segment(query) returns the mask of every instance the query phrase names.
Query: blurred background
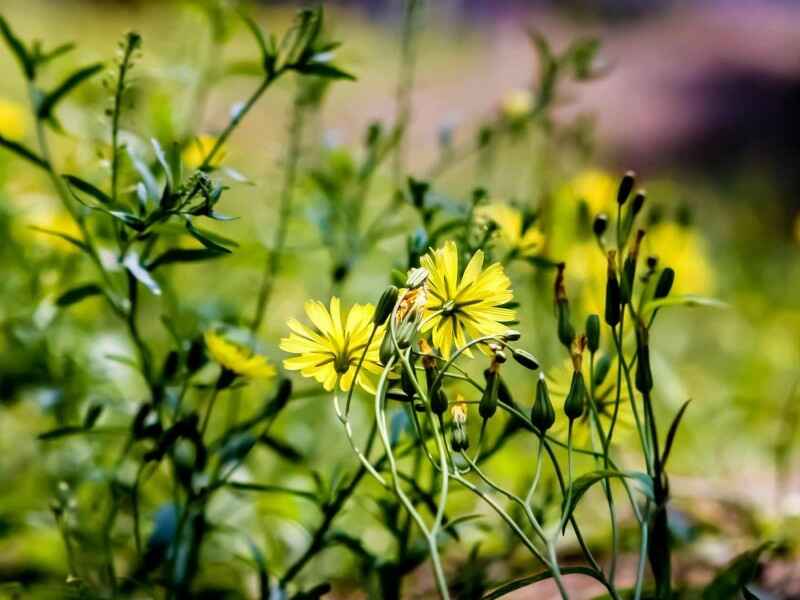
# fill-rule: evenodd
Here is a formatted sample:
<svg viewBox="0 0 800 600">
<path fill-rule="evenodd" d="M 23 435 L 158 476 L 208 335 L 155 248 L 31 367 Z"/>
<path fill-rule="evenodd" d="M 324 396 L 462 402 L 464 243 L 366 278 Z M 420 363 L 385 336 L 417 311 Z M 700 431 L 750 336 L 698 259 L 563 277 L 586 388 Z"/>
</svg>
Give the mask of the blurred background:
<svg viewBox="0 0 800 600">
<path fill-rule="evenodd" d="M 648 211 L 676 267 L 680 291 L 720 299 L 728 308 L 673 309 L 655 328 L 657 399 L 665 420 L 692 398 L 670 467 L 677 540 L 690 550 L 676 558 L 681 578 L 701 577 L 760 540 L 778 542 L 760 582 L 776 598 L 800 597 L 800 467 L 796 445 L 800 405 L 800 205 L 796 164 L 800 142 L 800 3 L 784 0 L 648 1 L 644 0 L 524 1 L 441 0 L 425 2 L 415 26 L 415 59 L 405 170 L 418 179 L 430 178 L 443 203 L 463 201 L 478 184 L 493 197 L 536 208 L 546 199 L 557 207 L 584 200 L 594 212 L 612 204 L 619 175 L 632 168 L 648 192 Z M 70 231 L 47 178 L 4 151 L 0 156 L 0 582 L 44 582 L 64 575 L 64 552 L 48 507 L 61 481 L 70 481 L 78 496 L 92 483 L 95 458 L 108 447 L 102 436 L 46 442 L 36 436 L 76 417 L 91 400 L 111 407 L 101 423 L 115 425 L 113 409 L 126 416 L 142 386 L 134 371 L 109 357 L 132 354 L 129 342 L 98 299 L 60 312 L 53 299 L 86 268 L 68 245 L 33 231 L 31 225 Z M 141 32 L 144 45 L 124 130 L 133 145 L 149 139 L 213 138 L 224 128 L 233 107 L 251 92 L 255 42 L 223 2 L 4 0 L 0 11 L 21 38 L 79 44 L 50 74 L 54 82 L 77 65 L 110 59 L 126 30 Z M 225 146 L 224 164 L 235 170 L 220 209 L 241 219 L 214 228 L 240 244 L 233 257 L 173 272 L 175 289 L 162 300 L 146 298 L 144 331 L 153 340 L 169 339 L 158 318 L 163 315 L 188 332 L 219 322 L 235 325 L 252 312 L 264 252 L 272 241 L 295 84 L 289 78 L 270 91 Z M 403 7 L 394 0 L 325 3 L 332 38 L 344 41 L 336 60 L 358 80 L 333 84 L 304 131 L 301 169 L 358 162 L 368 125 L 396 119 Z M 402 206 L 391 216 L 401 235 L 382 238 L 366 255 L 346 260 L 320 242 L 326 212 L 311 178 L 301 176 L 289 231 L 288 251 L 260 340 L 264 352 L 279 364 L 278 341 L 306 298 L 327 299 L 333 289 L 348 301 L 374 302 L 405 247 L 405 234 L 416 225 L 414 210 Z M 592 78 L 559 86 L 547 126 L 535 126 L 495 144 L 492 156 L 470 155 L 451 163 L 449 151 L 470 145 L 484 124 L 507 112 L 516 92 L 535 89 L 540 73 L 528 31 L 539 31 L 558 52 L 578 38 L 600 40 Z M 52 142 L 62 171 L 102 176 L 106 92 L 98 80 L 81 87 L 59 111 L 61 129 Z M 354 462 L 325 396 L 293 402 L 275 432 L 322 472 L 352 468 Z M 301 501 L 261 498 L 255 503 L 216 507 L 233 527 L 255 522 L 274 552 L 290 555 L 307 542 L 309 517 Z M 548 369 L 559 365 L 553 313 L 545 302 L 525 310 L 533 266 L 511 266 L 528 345 Z M 0 52 L 0 134 L 32 144 L 34 137 L 24 82 L 6 46 Z M 305 470 L 288 459 L 265 454 L 248 464 L 252 478 L 305 482 Z M 266 31 L 282 32 L 299 3 L 250 3 L 247 10 Z M 573 238 L 560 241 L 556 230 L 547 256 L 567 261 L 573 291 L 587 286 Z M 392 194 L 395 177 L 389 167 L 378 173 L 364 203 L 376 219 Z M 353 559 L 334 553 L 321 558 L 317 573 L 331 574 L 347 598 Z M 378 525 L 349 514 L 343 518 L 379 553 L 390 547 Z M 521 466 L 513 454 L 492 461 L 495 471 L 512 482 Z M 521 373 L 512 386 L 527 406 L 534 387 Z M 257 385 L 241 398 L 245 405 L 266 393 Z M 347 268 L 347 281 L 332 284 L 328 274 Z M 214 576 L 231 578 L 221 557 Z M 577 309 L 585 318 L 591 301 Z"/>
</svg>

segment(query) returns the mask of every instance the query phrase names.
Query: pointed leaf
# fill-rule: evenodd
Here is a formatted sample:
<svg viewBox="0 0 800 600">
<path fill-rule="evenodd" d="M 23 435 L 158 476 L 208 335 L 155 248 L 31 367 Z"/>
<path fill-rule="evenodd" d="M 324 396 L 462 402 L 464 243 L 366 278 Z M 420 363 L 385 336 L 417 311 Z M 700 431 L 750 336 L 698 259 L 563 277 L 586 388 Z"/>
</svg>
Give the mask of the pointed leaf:
<svg viewBox="0 0 800 600">
<path fill-rule="evenodd" d="M 266 41 L 260 28 L 257 23 L 244 12 L 240 10 L 239 14 L 255 38 L 261 53 L 262 62 L 265 62 L 270 53 L 268 49 Z"/>
<path fill-rule="evenodd" d="M 97 284 L 91 283 L 73 288 L 65 292 L 58 297 L 56 301 L 56 305 L 63 308 L 79 302 L 86 298 L 93 296 L 100 295 L 104 292 L 102 290 Z"/>
<path fill-rule="evenodd" d="M 26 77 L 31 81 L 34 77 L 35 66 L 24 45 L 16 36 L 4 18 L 0 15 L 0 32 L 25 73 Z"/>
<path fill-rule="evenodd" d="M 713 580 L 703 591 L 701 600 L 728 600 L 735 597 L 755 576 L 759 561 L 762 554 L 771 544 L 767 542 L 760 545 L 735 557 Z"/>
<path fill-rule="evenodd" d="M 566 525 L 580 500 L 590 487 L 604 479 L 619 478 L 628 478 L 636 480 L 640 485 L 640 491 L 651 500 L 654 496 L 652 479 L 646 474 L 641 472 L 625 471 L 627 472 L 599 470 L 588 473 L 580 477 L 573 482 L 572 493 L 568 505 L 565 501 L 563 521 Z"/>
<path fill-rule="evenodd" d="M 43 169 L 48 170 L 50 167 L 48 162 L 23 145 L 0 135 L 0 146 L 5 148 L 22 158 Z"/>
<path fill-rule="evenodd" d="M 196 239 L 208 249 L 224 253 L 229 253 L 232 251 L 213 240 L 206 234 L 198 229 L 187 218 L 186 223 L 186 228 L 192 236 Z"/>
<path fill-rule="evenodd" d="M 355 81 L 356 77 L 349 73 L 331 64 L 322 62 L 311 62 L 313 63 L 302 64 L 295 67 L 295 70 L 306 75 L 312 75 L 332 79 L 342 79 Z"/>
<path fill-rule="evenodd" d="M 226 253 L 214 249 L 202 248 L 195 248 L 191 249 L 181 248 L 173 248 L 167 250 L 153 260 L 147 265 L 147 269 L 151 272 L 160 266 L 177 263 L 194 262 L 208 260 L 221 257 L 226 255 Z"/>
<path fill-rule="evenodd" d="M 60 232 L 36 226 L 29 226 L 33 230 L 60 238 L 75 246 L 81 250 L 88 253 L 89 250 L 85 243 L 67 234 Z"/>
<path fill-rule="evenodd" d="M 92 184 L 76 176 L 67 174 L 62 177 L 73 187 L 93 197 L 103 204 L 111 204 L 112 202 L 110 197 Z"/>
<path fill-rule="evenodd" d="M 61 100 L 75 88 L 83 82 L 97 73 L 103 68 L 103 64 L 97 63 L 82 68 L 76 71 L 69 76 L 52 91 L 45 96 L 38 105 L 37 113 L 40 118 L 45 119 L 49 118 L 57 103 Z"/>
<path fill-rule="evenodd" d="M 666 438 L 665 445 L 661 460 L 662 470 L 665 466 L 668 458 L 679 426 L 684 413 L 691 400 L 689 399 L 682 405 L 674 418 L 672 422 Z"/>
</svg>

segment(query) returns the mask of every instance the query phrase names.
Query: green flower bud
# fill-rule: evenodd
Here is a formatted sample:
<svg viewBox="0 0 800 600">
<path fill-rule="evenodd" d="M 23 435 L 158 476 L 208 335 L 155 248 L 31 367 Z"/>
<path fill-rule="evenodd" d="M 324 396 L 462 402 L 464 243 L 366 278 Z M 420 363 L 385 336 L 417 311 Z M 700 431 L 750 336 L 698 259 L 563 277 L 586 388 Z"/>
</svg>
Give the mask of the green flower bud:
<svg viewBox="0 0 800 600">
<path fill-rule="evenodd" d="M 671 267 L 666 267 L 661 273 L 657 282 L 654 294 L 654 299 L 659 299 L 667 297 L 669 294 L 673 285 L 675 277 L 675 272 Z"/>
<path fill-rule="evenodd" d="M 615 258 L 615 251 L 610 251 L 608 255 L 607 283 L 606 288 L 605 311 L 605 320 L 607 324 L 613 327 L 619 323 L 621 315 L 620 304 L 621 306 L 621 292 L 614 262 Z"/>
<path fill-rule="evenodd" d="M 512 355 L 516 362 L 528 369 L 533 370 L 538 369 L 539 365 L 537 361 L 533 355 L 525 350 L 516 349 L 512 351 Z"/>
<path fill-rule="evenodd" d="M 531 411 L 531 421 L 534 427 L 536 428 L 543 434 L 552 427 L 555 421 L 555 412 L 549 396 L 547 385 L 544 377 L 541 373 L 537 385 L 534 404 Z"/>
<path fill-rule="evenodd" d="M 650 364 L 649 347 L 647 330 L 641 326 L 637 330 L 637 358 L 635 380 L 636 389 L 641 392 L 646 393 L 653 389 L 653 382 Z"/>
<path fill-rule="evenodd" d="M 633 200 L 630 209 L 634 217 L 638 215 L 642 208 L 646 198 L 646 194 L 644 190 L 640 190 L 636 195 Z"/>
<path fill-rule="evenodd" d="M 389 285 L 384 291 L 380 298 L 374 313 L 373 321 L 374 325 L 379 326 L 384 324 L 391 314 L 397 301 L 399 291 L 398 288 L 393 285 Z"/>
<path fill-rule="evenodd" d="M 570 311 L 568 301 L 565 299 L 557 303 L 557 315 L 558 317 L 557 330 L 559 341 L 568 349 L 570 349 L 575 336 L 575 332 L 570 319 Z"/>
<path fill-rule="evenodd" d="M 586 390 L 584 378 L 581 371 L 574 371 L 571 382 L 570 388 L 564 403 L 564 411 L 567 417 L 571 420 L 577 419 L 582 416 L 586 400 Z"/>
<path fill-rule="evenodd" d="M 508 329 L 503 335 L 507 341 L 515 341 L 520 340 L 521 334 L 518 330 Z"/>
<path fill-rule="evenodd" d="M 594 367 L 594 371 L 592 375 L 595 387 L 599 386 L 603 383 L 611 368 L 611 355 L 607 354 L 603 354 L 595 363 Z"/>
<path fill-rule="evenodd" d="M 415 320 L 411 319 L 403 323 L 397 331 L 396 334 L 397 344 L 400 349 L 408 348 L 413 343 L 417 330 L 417 324 Z"/>
<path fill-rule="evenodd" d="M 386 365 L 395 354 L 395 350 L 391 334 L 388 330 L 385 333 L 379 349 L 379 359 L 382 365 Z"/>
<path fill-rule="evenodd" d="M 186 359 L 186 364 L 188 371 L 192 373 L 203 367 L 207 361 L 207 357 L 205 353 L 205 345 L 203 341 L 203 337 L 199 336 L 192 341 Z"/>
<path fill-rule="evenodd" d="M 479 404 L 479 414 L 485 420 L 491 418 L 495 413 L 497 408 L 499 377 L 495 369 L 489 368 L 484 373 L 486 383 L 484 391 Z"/>
<path fill-rule="evenodd" d="M 597 238 L 601 238 L 607 229 L 608 225 L 608 216 L 604 213 L 599 213 L 595 218 L 592 225 L 593 233 Z"/>
<path fill-rule="evenodd" d="M 618 204 L 623 205 L 629 196 L 635 184 L 635 173 L 632 171 L 627 171 L 621 181 L 618 189 L 617 200 Z"/>
<path fill-rule="evenodd" d="M 586 326 L 586 335 L 588 348 L 591 354 L 593 354 L 599 349 L 600 331 L 600 323 L 599 316 L 595 314 L 592 314 L 587 317 Z"/>
<path fill-rule="evenodd" d="M 430 397 L 431 409 L 434 414 L 440 415 L 445 413 L 447 409 L 448 405 L 448 401 L 446 396 L 443 390 L 439 387 Z"/>
</svg>

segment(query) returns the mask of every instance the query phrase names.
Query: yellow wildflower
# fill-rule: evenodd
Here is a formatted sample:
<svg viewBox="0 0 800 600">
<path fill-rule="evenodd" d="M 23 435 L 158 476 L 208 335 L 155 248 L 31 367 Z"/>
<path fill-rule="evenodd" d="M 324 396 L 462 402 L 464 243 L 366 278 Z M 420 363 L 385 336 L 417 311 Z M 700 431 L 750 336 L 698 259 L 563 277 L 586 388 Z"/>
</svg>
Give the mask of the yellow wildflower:
<svg viewBox="0 0 800 600">
<path fill-rule="evenodd" d="M 304 308 L 315 329 L 307 327 L 295 319 L 289 319 L 288 325 L 292 332 L 280 342 L 281 350 L 299 355 L 284 360 L 284 367 L 289 370 L 299 370 L 303 376 L 315 378 L 327 391 L 331 391 L 338 385 L 342 391 L 349 391 L 353 383 L 358 365 L 371 334 L 373 325 L 374 305 L 353 304 L 343 320 L 339 298 L 331 297 L 329 310 L 320 301 L 307 301 Z M 369 344 L 356 382 L 368 392 L 374 392 L 375 386 L 369 373 L 379 374 L 382 370 L 379 360 L 379 349 L 386 326 L 380 326 Z"/>
<path fill-rule="evenodd" d="M 255 354 L 243 347 L 227 340 L 219 334 L 208 330 L 204 335 L 205 344 L 213 360 L 229 371 L 241 376 L 254 379 L 270 379 L 276 375 L 276 369 L 263 355 Z"/>
<path fill-rule="evenodd" d="M 499 203 L 492 203 L 478 208 L 476 212 L 479 219 L 494 221 L 497 225 L 501 240 L 508 249 L 523 257 L 532 257 L 539 253 L 544 244 L 545 238 L 543 233 L 538 227 L 530 226 L 523 231 L 523 217 L 522 212 L 511 206 Z"/>
<path fill-rule="evenodd" d="M 26 132 L 26 116 L 27 112 L 24 107 L 14 102 L 0 98 L 0 135 L 11 140 L 17 141 L 23 138 Z"/>
<path fill-rule="evenodd" d="M 504 117 L 510 121 L 515 122 L 521 121 L 530 115 L 533 107 L 533 97 L 530 91 L 526 89 L 518 89 L 510 92 L 502 99 L 501 106 L 501 112 Z"/>
<path fill-rule="evenodd" d="M 510 280 L 499 263 L 495 263 L 483 270 L 484 253 L 479 250 L 472 256 L 459 279 L 458 250 L 454 241 L 448 241 L 441 249 L 431 251 L 421 259 L 421 265 L 428 270 L 429 276 L 427 284 L 428 300 L 423 313 L 422 332 L 432 331 L 433 346 L 437 347 L 445 358 L 449 358 L 453 346 L 462 347 L 466 344 L 466 336 L 473 338 L 506 332 L 508 328 L 505 323 L 515 320 L 515 310 L 502 306 L 513 299 Z"/>
<path fill-rule="evenodd" d="M 196 138 L 183 149 L 182 158 L 184 165 L 191 169 L 195 169 L 199 167 L 217 142 L 217 138 L 206 134 L 202 134 Z M 211 166 L 218 166 L 223 160 L 225 153 L 224 145 L 215 155 L 211 162 Z"/>
<path fill-rule="evenodd" d="M 672 267 L 675 272 L 675 282 L 672 289 L 673 294 L 708 294 L 714 291 L 714 273 L 707 256 L 704 239 L 694 230 L 673 222 L 662 222 L 648 229 L 643 241 L 641 257 L 658 256 L 660 267 Z"/>
<path fill-rule="evenodd" d="M 591 169 L 582 172 L 577 176 L 565 187 L 564 192 L 574 202 L 585 202 L 588 207 L 590 218 L 601 212 L 610 212 L 616 207 L 616 195 L 618 184 L 618 180 L 608 173 L 597 169 Z"/>
</svg>

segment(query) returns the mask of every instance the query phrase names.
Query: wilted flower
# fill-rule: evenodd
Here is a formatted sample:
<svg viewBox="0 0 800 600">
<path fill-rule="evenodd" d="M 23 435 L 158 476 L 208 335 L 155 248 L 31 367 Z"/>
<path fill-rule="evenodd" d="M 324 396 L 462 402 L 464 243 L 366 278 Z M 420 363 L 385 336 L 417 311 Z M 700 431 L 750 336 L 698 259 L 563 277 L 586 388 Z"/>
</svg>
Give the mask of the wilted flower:
<svg viewBox="0 0 800 600">
<path fill-rule="evenodd" d="M 463 272 L 459 278 L 458 249 L 454 241 L 449 241 L 441 248 L 431 251 L 421 259 L 421 263 L 429 272 L 427 288 L 428 298 L 423 315 L 422 332 L 432 331 L 433 345 L 440 350 L 444 358 L 449 358 L 453 346 L 462 347 L 467 343 L 467 335 L 472 338 L 505 333 L 508 329 L 507 323 L 515 320 L 515 310 L 503 306 L 513 299 L 510 281 L 500 263 L 495 263 L 483 270 L 483 252 L 479 250 L 471 258 Z"/>
<path fill-rule="evenodd" d="M 515 208 L 498 202 L 476 208 L 476 213 L 479 219 L 491 220 L 497 224 L 500 237 L 504 245 L 511 251 L 522 257 L 531 257 L 539 253 L 543 247 L 545 239 L 543 232 L 537 227 L 532 225 L 525 228 L 522 212 Z"/>
<path fill-rule="evenodd" d="M 349 391 L 353 383 L 358 365 L 370 337 L 373 326 L 374 305 L 353 304 L 343 320 L 339 298 L 331 297 L 329 310 L 320 301 L 307 301 L 304 306 L 306 314 L 315 327 L 309 328 L 293 318 L 287 322 L 292 333 L 280 341 L 281 350 L 299 355 L 284 360 L 284 367 L 289 370 L 299 370 L 303 376 L 314 378 L 328 391 L 332 391 L 338 383 L 341 390 Z M 368 373 L 379 374 L 382 370 L 379 360 L 379 350 L 386 327 L 378 327 L 369 345 L 357 378 L 358 384 L 370 393 L 376 389 Z"/>
<path fill-rule="evenodd" d="M 253 353 L 244 347 L 227 340 L 221 335 L 212 331 L 207 331 L 204 336 L 206 346 L 212 359 L 225 369 L 237 375 L 254 379 L 270 379 L 276 375 L 276 369 L 265 356 Z"/>
</svg>

